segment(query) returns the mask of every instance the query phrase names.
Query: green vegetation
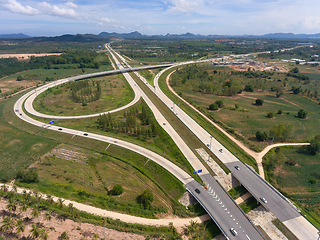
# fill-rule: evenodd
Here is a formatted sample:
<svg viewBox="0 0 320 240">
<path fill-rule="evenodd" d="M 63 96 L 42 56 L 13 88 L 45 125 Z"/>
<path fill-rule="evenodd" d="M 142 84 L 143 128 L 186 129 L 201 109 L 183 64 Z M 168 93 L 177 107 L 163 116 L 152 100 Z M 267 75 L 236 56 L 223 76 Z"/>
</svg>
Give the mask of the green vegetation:
<svg viewBox="0 0 320 240">
<path fill-rule="evenodd" d="M 34 108 L 40 112 L 52 115 L 64 115 L 68 116 L 75 115 L 83 115 L 104 112 L 120 107 L 127 104 L 134 99 L 134 95 L 133 91 L 124 79 L 114 75 L 115 76 L 108 76 L 96 78 L 89 80 L 82 80 L 74 83 L 70 82 L 48 89 L 37 97 L 34 103 Z"/>
<path fill-rule="evenodd" d="M 73 50 L 69 50 L 69 51 L 60 55 L 56 56 L 49 56 L 39 57 L 31 56 L 28 61 L 20 61 L 16 58 L 0 59 L 1 70 L 0 73 L 0 78 L 9 75 L 26 70 L 43 68 L 46 69 L 70 69 L 81 68 L 79 69 L 90 68 L 99 69 L 100 65 L 110 65 L 108 57 L 103 53 L 97 53 L 93 51 Z M 17 80 L 21 81 L 23 77 L 18 77 Z"/>
<path fill-rule="evenodd" d="M 269 153 L 264 157 L 263 164 L 264 166 L 266 179 L 271 183 L 285 195 L 295 202 L 298 206 L 308 217 L 311 221 L 319 227 L 320 225 L 320 214 L 318 205 L 320 201 L 320 180 L 319 176 L 320 166 L 318 155 L 310 155 L 308 151 L 308 147 L 283 147 L 281 148 L 271 149 Z"/>
<path fill-rule="evenodd" d="M 41 229 L 44 229 L 37 224 L 32 224 L 33 217 L 38 216 L 43 213 L 39 211 L 45 211 L 46 217 L 51 216 L 48 218 L 49 222 L 53 215 L 54 216 L 63 219 L 67 218 L 71 219 L 81 226 L 81 223 L 89 223 L 99 225 L 119 231 L 130 232 L 143 235 L 158 237 L 164 235 L 168 239 L 172 239 L 172 229 L 169 227 L 155 227 L 146 225 L 126 223 L 119 220 L 115 220 L 109 217 L 105 218 L 80 211 L 75 208 L 71 205 L 67 206 L 64 205 L 62 200 L 56 202 L 52 201 L 52 197 L 48 197 L 46 200 L 39 198 L 39 194 L 35 191 L 31 192 L 25 192 L 22 194 L 18 194 L 13 191 L 9 191 L 5 188 L 0 189 L 0 196 L 8 200 L 7 209 L 9 209 L 9 205 L 17 207 L 13 213 L 17 210 L 19 205 L 22 205 L 19 209 L 22 213 L 25 209 L 32 208 L 32 216 L 27 216 L 23 219 L 26 224 L 22 226 L 16 218 L 10 217 L 16 215 L 4 210 L 3 213 L 6 219 L 1 226 L 3 231 L 12 231 L 17 225 L 16 231 L 20 230 L 22 233 L 27 225 L 32 225 L 31 233 L 33 237 L 39 236 L 44 233 Z M 60 234 L 67 237 L 67 232 Z M 46 229 L 47 232 L 53 229 Z M 21 227 L 17 227 L 19 223 Z"/>
<path fill-rule="evenodd" d="M 49 139 L 45 139 L 41 137 L 24 132 L 17 129 L 6 122 L 3 116 L 3 109 L 8 101 L 1 101 L 0 104 L 0 181 L 7 181 L 14 178 L 18 172 L 23 172 L 25 168 L 26 168 L 40 157 L 49 151 L 56 146 L 58 146 L 56 142 Z M 24 177 L 30 178 L 24 175 L 22 176 Z M 12 107 L 10 110 L 12 111 Z"/>
<path fill-rule="evenodd" d="M 258 205 L 257 200 L 253 197 L 251 197 L 249 198 L 239 205 L 242 210 L 246 213 L 248 213 L 252 210 L 258 207 Z"/>
<path fill-rule="evenodd" d="M 316 134 L 320 134 L 320 129 L 317 128 L 319 111 L 319 107 L 318 103 L 320 100 L 317 94 L 320 90 L 318 83 L 318 78 L 312 77 L 308 80 L 298 79 L 281 72 L 265 71 L 235 71 L 226 67 L 218 67 L 207 64 L 199 64 L 198 68 L 185 66 L 181 68 L 172 75 L 171 85 L 178 94 L 208 116 L 225 129 L 251 148 L 257 151 L 261 146 L 254 135 L 258 131 L 267 133 L 266 141 L 270 143 L 273 141 L 307 141 Z M 233 97 L 222 96 L 218 89 L 222 89 L 226 82 L 236 82 L 240 82 L 242 88 L 248 90 L 236 95 Z M 210 93 L 206 91 L 200 93 L 197 86 L 205 82 L 205 79 L 219 85 L 214 88 L 215 90 Z M 225 106 L 217 111 L 207 111 L 212 109 L 217 110 L 216 104 L 212 104 L 208 109 L 208 102 L 214 103 L 218 100 L 222 100 Z M 303 108 L 308 114 L 308 118 L 304 120 L 296 116 L 297 112 Z M 278 131 L 278 136 L 275 135 L 274 125 L 284 129 L 284 136 Z M 303 75 L 307 71 L 319 72 L 319 69 L 310 69 L 303 66 L 298 66 L 303 69 Z M 292 88 L 298 88 L 300 93 L 292 94 Z M 180 72 L 185 72 L 186 76 L 180 78 Z M 192 81 L 188 84 L 188 77 L 192 77 Z M 198 74 L 193 74 L 192 68 Z M 256 105 L 254 100 L 258 100 Z M 191 71 L 190 76 L 187 73 Z M 165 94 L 169 94 L 168 90 Z M 262 103 L 264 105 L 257 106 Z M 274 114 L 278 111 L 277 115 Z"/>
<path fill-rule="evenodd" d="M 245 194 L 248 191 L 242 186 L 237 186 L 237 187 L 230 189 L 228 192 L 233 199 L 235 199 Z"/>
</svg>

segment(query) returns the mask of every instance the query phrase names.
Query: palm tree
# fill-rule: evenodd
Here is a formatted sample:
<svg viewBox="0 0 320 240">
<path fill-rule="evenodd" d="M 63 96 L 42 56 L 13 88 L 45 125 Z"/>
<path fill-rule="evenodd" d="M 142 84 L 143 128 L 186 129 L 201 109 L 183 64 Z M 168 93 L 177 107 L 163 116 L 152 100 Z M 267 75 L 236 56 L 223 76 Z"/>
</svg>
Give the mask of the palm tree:
<svg viewBox="0 0 320 240">
<path fill-rule="evenodd" d="M 91 239 L 95 240 L 99 239 L 99 235 L 96 233 L 94 233 L 93 236 L 93 238 Z"/>
<path fill-rule="evenodd" d="M 72 213 L 73 217 L 73 222 L 74 220 L 74 208 L 72 203 L 69 203 L 68 208 L 70 213 Z"/>
<path fill-rule="evenodd" d="M 45 214 L 45 219 L 46 221 L 50 221 L 50 225 L 51 225 L 51 221 L 52 217 L 54 211 L 50 210 L 51 211 L 47 211 Z"/>
<path fill-rule="evenodd" d="M 29 204 L 28 200 L 24 199 L 26 200 L 24 200 L 21 202 L 20 203 L 20 212 L 25 212 L 26 214 L 26 218 L 28 218 L 27 213 L 27 209 L 29 208 Z"/>
<path fill-rule="evenodd" d="M 17 207 L 17 201 L 11 198 L 10 197 L 9 202 L 6 207 L 7 207 L 8 210 L 14 212 L 16 211 Z"/>
<path fill-rule="evenodd" d="M 12 187 L 12 191 L 15 193 L 17 200 L 18 198 L 18 193 L 17 186 L 13 185 Z"/>
<path fill-rule="evenodd" d="M 26 224 L 24 224 L 23 219 L 19 219 L 18 221 L 17 219 L 16 226 L 17 230 L 16 228 L 17 232 L 18 233 L 26 231 L 25 230 Z"/>
<path fill-rule="evenodd" d="M 7 192 L 8 190 L 7 186 L 4 184 L 1 186 L 1 190 L 4 192 Z"/>
<path fill-rule="evenodd" d="M 108 223 L 106 218 L 102 218 L 100 225 L 104 228 L 104 240 L 105 238 L 105 228 L 107 224 Z"/>
<path fill-rule="evenodd" d="M 58 204 L 61 209 L 62 209 L 63 205 L 63 202 L 66 200 L 59 198 L 58 200 Z"/>
<path fill-rule="evenodd" d="M 40 208 L 39 207 L 35 207 L 35 209 L 34 207 L 31 213 L 32 217 L 36 218 L 37 217 L 40 215 Z"/>
<path fill-rule="evenodd" d="M 34 224 L 32 224 L 32 229 L 30 230 L 32 237 L 37 238 L 40 236 L 40 229 L 38 225 Z"/>
<path fill-rule="evenodd" d="M 52 210 L 53 198 L 51 195 L 47 195 L 47 200 L 51 207 L 51 211 Z"/>
<path fill-rule="evenodd" d="M 12 232 L 12 230 L 13 230 L 15 226 L 15 222 L 13 218 L 10 216 L 8 216 L 4 218 L 2 223 L 3 223 L 1 227 L 0 228 L 2 232 L 4 232 L 8 231 Z"/>
<path fill-rule="evenodd" d="M 65 230 L 60 236 L 60 239 L 68 240 L 69 238 L 68 234 Z"/>
<path fill-rule="evenodd" d="M 46 228 L 41 228 L 40 231 L 40 238 L 44 240 L 50 239 L 49 238 L 49 234 L 48 236 L 49 230 Z"/>
</svg>

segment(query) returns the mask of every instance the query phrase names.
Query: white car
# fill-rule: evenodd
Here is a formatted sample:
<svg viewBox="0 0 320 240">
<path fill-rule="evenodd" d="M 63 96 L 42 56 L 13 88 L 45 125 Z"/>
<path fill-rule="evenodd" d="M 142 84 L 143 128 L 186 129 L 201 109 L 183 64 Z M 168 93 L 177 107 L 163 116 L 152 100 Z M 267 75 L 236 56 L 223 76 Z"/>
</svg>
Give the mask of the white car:
<svg viewBox="0 0 320 240">
<path fill-rule="evenodd" d="M 260 198 L 260 199 L 263 203 L 267 203 L 267 200 L 263 197 Z"/>
<path fill-rule="evenodd" d="M 220 152 L 223 153 L 223 149 L 219 149 Z"/>
<path fill-rule="evenodd" d="M 231 228 L 230 231 L 234 236 L 237 236 L 238 235 L 237 231 L 233 228 Z"/>
</svg>

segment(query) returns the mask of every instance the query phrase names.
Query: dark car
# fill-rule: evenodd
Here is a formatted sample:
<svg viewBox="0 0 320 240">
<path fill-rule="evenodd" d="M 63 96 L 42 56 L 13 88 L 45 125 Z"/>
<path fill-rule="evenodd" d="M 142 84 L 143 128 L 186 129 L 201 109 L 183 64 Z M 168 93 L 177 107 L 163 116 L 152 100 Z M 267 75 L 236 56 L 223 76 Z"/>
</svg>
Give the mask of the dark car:
<svg viewBox="0 0 320 240">
<path fill-rule="evenodd" d="M 59 128 L 57 129 L 61 131 L 62 129 L 63 128 Z"/>
<path fill-rule="evenodd" d="M 240 169 L 240 167 L 239 166 L 235 166 L 235 169 L 239 171 Z"/>
<path fill-rule="evenodd" d="M 88 136 L 88 133 L 84 133 L 83 135 Z"/>
<path fill-rule="evenodd" d="M 199 194 L 200 194 L 200 190 L 199 189 L 195 189 L 195 192 Z"/>
</svg>

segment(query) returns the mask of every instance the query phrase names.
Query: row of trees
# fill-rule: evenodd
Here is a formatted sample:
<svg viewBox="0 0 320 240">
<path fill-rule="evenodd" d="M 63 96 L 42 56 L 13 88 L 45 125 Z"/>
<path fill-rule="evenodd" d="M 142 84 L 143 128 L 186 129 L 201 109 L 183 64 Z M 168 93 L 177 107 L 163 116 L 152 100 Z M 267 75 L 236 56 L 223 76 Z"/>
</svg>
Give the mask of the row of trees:
<svg viewBox="0 0 320 240">
<path fill-rule="evenodd" d="M 72 96 L 75 102 L 81 102 L 84 107 L 88 102 L 92 102 L 100 99 L 102 94 L 102 91 L 100 81 L 94 82 L 93 79 L 91 85 L 88 80 L 83 80 L 85 81 L 78 81 L 71 84 L 71 88 Z M 96 84 L 96 90 L 92 89 Z"/>
<path fill-rule="evenodd" d="M 106 131 L 111 131 L 121 132 L 135 136 L 140 137 L 140 136 L 146 139 L 158 136 L 158 131 L 157 127 L 155 123 L 152 119 L 150 111 L 144 102 L 141 107 L 141 112 L 139 112 L 137 108 L 132 108 L 128 111 L 124 112 L 123 120 L 121 119 L 116 119 L 109 113 L 100 115 L 98 122 L 99 127 Z"/>
</svg>

